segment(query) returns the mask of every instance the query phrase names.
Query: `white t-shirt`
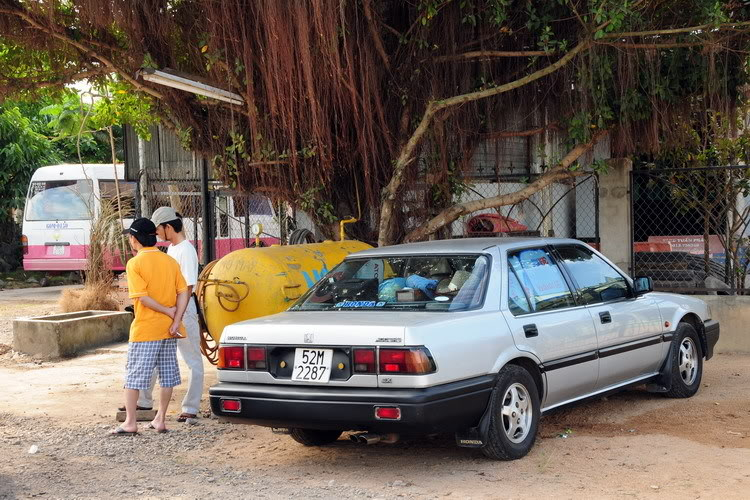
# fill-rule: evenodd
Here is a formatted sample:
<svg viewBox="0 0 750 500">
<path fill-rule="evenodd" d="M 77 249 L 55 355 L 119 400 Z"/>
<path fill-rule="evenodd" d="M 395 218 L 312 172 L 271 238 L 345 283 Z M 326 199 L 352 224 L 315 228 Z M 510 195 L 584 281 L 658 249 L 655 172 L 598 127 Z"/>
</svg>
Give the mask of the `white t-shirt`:
<svg viewBox="0 0 750 500">
<path fill-rule="evenodd" d="M 199 262 L 196 250 L 188 240 L 185 240 L 176 245 L 172 244 L 167 247 L 167 254 L 173 258 L 178 262 L 185 281 L 188 286 L 195 286 L 197 283 Z"/>
</svg>

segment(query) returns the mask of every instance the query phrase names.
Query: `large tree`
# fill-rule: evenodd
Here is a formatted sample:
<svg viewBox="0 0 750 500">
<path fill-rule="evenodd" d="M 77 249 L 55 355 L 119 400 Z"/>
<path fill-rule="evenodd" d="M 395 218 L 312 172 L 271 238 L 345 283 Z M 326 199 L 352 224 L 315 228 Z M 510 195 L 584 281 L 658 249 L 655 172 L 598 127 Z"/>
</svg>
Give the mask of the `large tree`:
<svg viewBox="0 0 750 500">
<path fill-rule="evenodd" d="M 30 119 L 22 114 L 17 106 L 0 106 L 0 221 L 4 222 L 11 219 L 11 210 L 22 207 L 31 177 L 35 169 L 52 161 L 56 157 L 51 143 L 47 138 L 35 131 Z"/>
<path fill-rule="evenodd" d="M 355 236 L 384 243 L 425 238 L 464 213 L 521 201 L 549 184 L 579 174 L 577 160 L 607 134 L 614 155 L 656 150 L 670 139 L 675 118 L 697 102 L 706 108 L 733 113 L 745 84 L 750 10 L 743 2 L 707 0 L 258 0 L 216 2 L 205 0 L 0 0 L 0 31 L 5 45 L 14 49 L 0 60 L 0 90 L 24 93 L 82 78 L 105 78 L 112 74 L 147 99 L 167 124 L 211 160 L 226 183 L 303 205 L 320 223 L 331 224 L 337 217 L 362 214 Z M 517 193 L 454 206 L 456 189 L 479 143 L 535 134 L 564 143 L 568 152 L 547 160 L 543 175 Z M 135 76 L 140 67 L 179 70 L 244 96 L 244 105 L 227 104 L 145 82 Z"/>
</svg>

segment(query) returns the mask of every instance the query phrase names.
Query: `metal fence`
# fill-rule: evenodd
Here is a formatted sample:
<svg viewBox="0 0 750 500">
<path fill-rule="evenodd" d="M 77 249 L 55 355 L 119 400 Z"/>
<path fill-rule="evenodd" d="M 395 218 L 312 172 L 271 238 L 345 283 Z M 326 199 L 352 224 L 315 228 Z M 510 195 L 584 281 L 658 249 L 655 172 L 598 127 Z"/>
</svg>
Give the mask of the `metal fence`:
<svg viewBox="0 0 750 500">
<path fill-rule="evenodd" d="M 129 128 L 125 133 L 126 179 L 136 186 L 136 212 L 141 216 L 149 216 L 159 206 L 171 206 L 182 215 L 187 237 L 195 243 L 203 265 L 234 250 L 259 245 L 265 246 L 277 243 L 301 242 L 304 237 L 300 230 L 309 230 L 313 239 L 321 239 L 312 222 L 306 214 L 290 204 L 276 202 L 260 194 L 229 190 L 211 178 L 207 162 L 194 153 L 185 150 L 174 134 L 160 127 L 153 127 L 151 141 L 140 141 Z M 598 214 L 598 178 L 594 175 L 586 175 L 550 184 L 524 201 L 511 205 L 480 210 L 462 217 L 436 234 L 435 238 L 451 238 L 505 235 L 551 236 L 577 238 L 597 246 L 599 241 Z M 523 189 L 541 175 L 531 173 L 530 145 L 512 145 L 503 149 L 479 149 L 472 161 L 472 169 L 468 171 L 452 201 L 461 203 L 514 193 Z M 430 206 L 431 188 L 426 181 L 413 186 L 404 197 L 405 227 L 407 232 L 425 223 L 435 214 Z"/>
<path fill-rule="evenodd" d="M 441 237 L 516 236 L 567 237 L 580 239 L 597 247 L 599 240 L 598 213 L 598 178 L 593 174 L 560 182 L 552 183 L 525 200 L 515 204 L 480 210 L 464 216 L 453 223 L 450 234 L 443 233 Z M 539 176 L 534 174 L 521 174 L 517 175 L 504 175 L 495 179 L 475 179 L 466 181 L 466 187 L 456 201 L 462 203 L 515 193 L 523 189 Z"/>
<path fill-rule="evenodd" d="M 160 127 L 152 127 L 152 140 L 146 141 L 138 138 L 131 128 L 126 128 L 125 143 L 126 182 L 134 184 L 136 213 L 140 216 L 150 216 L 157 207 L 170 206 L 182 215 L 186 237 L 194 243 L 203 265 L 234 250 L 256 246 L 267 246 L 278 243 L 299 242 L 307 236 L 298 230 L 308 230 L 308 239 L 319 239 L 312 221 L 303 213 L 286 203 L 278 203 L 259 193 L 249 193 L 228 189 L 219 182 L 211 178 L 207 162 L 198 155 L 183 148 L 176 135 Z"/>
<path fill-rule="evenodd" d="M 635 275 L 645 275 L 653 278 L 656 289 L 683 293 L 744 294 L 750 291 L 747 256 L 750 216 L 750 169 L 746 166 L 721 166 L 686 169 L 642 169 L 633 171 L 631 177 L 632 260 Z"/>
</svg>

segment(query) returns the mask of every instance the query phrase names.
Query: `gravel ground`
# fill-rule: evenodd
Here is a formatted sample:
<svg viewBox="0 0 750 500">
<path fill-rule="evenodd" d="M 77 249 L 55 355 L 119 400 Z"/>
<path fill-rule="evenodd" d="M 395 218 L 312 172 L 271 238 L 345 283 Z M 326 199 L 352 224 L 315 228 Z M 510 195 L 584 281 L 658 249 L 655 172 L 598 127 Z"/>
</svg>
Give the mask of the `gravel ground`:
<svg viewBox="0 0 750 500">
<path fill-rule="evenodd" d="M 457 448 L 451 436 L 406 440 L 393 445 L 360 446 L 344 437 L 329 447 L 309 448 L 260 427 L 224 423 L 212 418 L 205 402 L 199 424 L 191 426 L 175 422 L 185 384 L 176 389 L 168 418 L 169 433 L 158 434 L 141 423 L 139 435 L 110 437 L 107 432 L 114 427 L 115 408 L 121 403 L 126 344 L 117 344 L 66 360 L 42 363 L 12 352 L 0 353 L 0 498 L 204 499 L 209 498 L 566 498 L 669 499 L 699 498 L 750 499 L 750 355 L 721 354 L 706 363 L 702 389 L 691 399 L 671 400 L 636 389 L 543 417 L 536 445 L 525 459 L 512 462 L 492 462 L 474 450 Z M 42 314 L 43 308 L 55 308 L 54 304 L 0 304 L 0 325 L 9 325 L 9 315 Z M 216 382 L 216 370 L 207 364 L 206 388 Z"/>
<path fill-rule="evenodd" d="M 307 474 L 264 474 L 257 470 L 238 468 L 227 462 L 219 463 L 206 458 L 205 452 L 221 455 L 217 442 L 236 441 L 231 436 L 236 430 L 232 424 L 223 424 L 204 418 L 199 425 L 174 425 L 170 433 L 162 434 L 147 430 L 143 424 L 139 435 L 111 437 L 106 434 L 113 426 L 106 424 L 62 428 L 50 419 L 28 418 L 2 413 L 0 417 L 0 448 L 5 456 L 13 456 L 11 468 L 7 462 L 0 466 L 0 498 L 134 498 L 205 498 L 211 496 L 237 496 L 241 498 L 286 498 L 379 497 L 381 492 L 330 480 L 320 481 L 312 488 L 300 488 L 297 481 Z M 264 444 L 255 452 L 264 453 Z"/>
<path fill-rule="evenodd" d="M 345 436 L 331 446 L 310 449 L 261 427 L 223 423 L 211 417 L 206 406 L 196 426 L 174 422 L 179 406 L 173 402 L 166 435 L 157 433 L 140 424 L 140 435 L 111 437 L 106 433 L 115 426 L 114 410 L 121 400 L 121 378 L 125 352 L 123 345 L 70 360 L 41 364 L 0 356 L 0 378 L 4 383 L 0 402 L 0 498 L 174 498 L 195 499 L 231 497 L 244 498 L 529 498 L 703 498 L 746 499 L 750 490 L 750 403 L 748 355 L 718 355 L 708 363 L 702 390 L 691 400 L 669 400 L 637 389 L 543 417 L 537 444 L 526 458 L 513 462 L 493 462 L 474 450 L 457 448 L 451 436 L 406 440 L 393 445 L 362 446 L 350 442 Z M 216 380 L 210 368 L 207 386 Z M 173 400 L 183 397 L 179 387 Z"/>
</svg>

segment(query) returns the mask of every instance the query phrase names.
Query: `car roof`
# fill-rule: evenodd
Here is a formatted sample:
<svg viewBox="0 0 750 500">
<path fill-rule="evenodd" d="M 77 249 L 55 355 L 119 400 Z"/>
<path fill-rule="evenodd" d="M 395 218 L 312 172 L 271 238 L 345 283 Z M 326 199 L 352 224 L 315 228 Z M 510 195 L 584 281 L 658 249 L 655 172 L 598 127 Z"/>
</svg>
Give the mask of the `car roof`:
<svg viewBox="0 0 750 500">
<path fill-rule="evenodd" d="M 548 245 L 566 243 L 582 244 L 578 240 L 562 238 L 524 237 L 481 237 L 479 238 L 468 238 L 431 241 L 403 244 L 370 249 L 351 254 L 350 258 L 382 256 L 390 256 L 420 254 L 453 254 L 482 253 L 495 246 L 501 250 L 533 245 Z"/>
</svg>

